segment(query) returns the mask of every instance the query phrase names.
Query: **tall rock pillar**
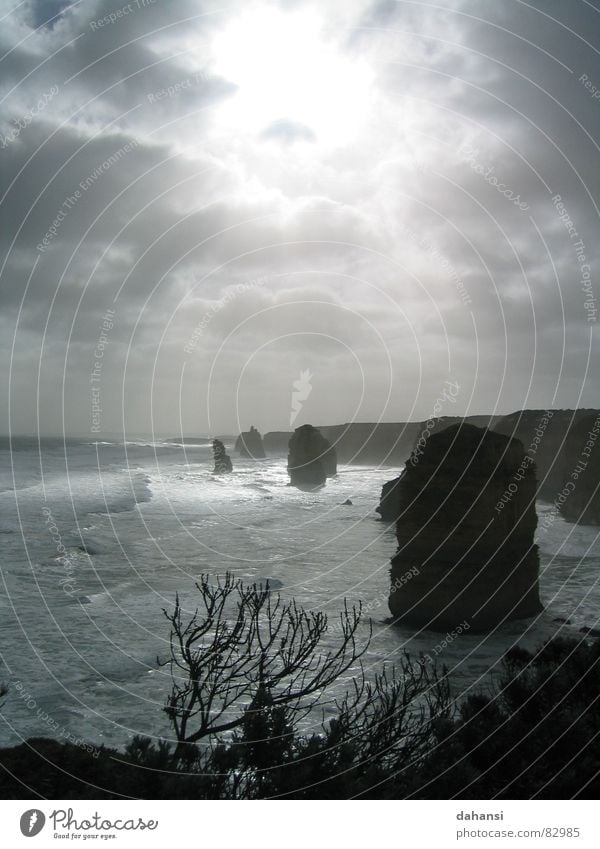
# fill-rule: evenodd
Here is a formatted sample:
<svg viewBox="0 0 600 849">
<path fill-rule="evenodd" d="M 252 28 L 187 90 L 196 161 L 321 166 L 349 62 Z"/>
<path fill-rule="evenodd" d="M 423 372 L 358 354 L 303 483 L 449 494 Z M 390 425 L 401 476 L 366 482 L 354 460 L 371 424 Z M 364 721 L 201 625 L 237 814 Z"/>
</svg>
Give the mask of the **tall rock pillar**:
<svg viewBox="0 0 600 849">
<path fill-rule="evenodd" d="M 490 630 L 504 621 L 534 616 L 541 611 L 538 588 L 539 557 L 534 537 L 537 520 L 535 505 L 536 483 L 534 465 L 518 440 L 467 424 L 458 424 L 432 435 L 420 454 L 412 453 L 397 484 L 399 514 L 396 530 L 399 548 L 392 561 L 389 607 L 395 619 L 420 628 L 451 630 L 464 623 L 476 631 Z"/>
</svg>

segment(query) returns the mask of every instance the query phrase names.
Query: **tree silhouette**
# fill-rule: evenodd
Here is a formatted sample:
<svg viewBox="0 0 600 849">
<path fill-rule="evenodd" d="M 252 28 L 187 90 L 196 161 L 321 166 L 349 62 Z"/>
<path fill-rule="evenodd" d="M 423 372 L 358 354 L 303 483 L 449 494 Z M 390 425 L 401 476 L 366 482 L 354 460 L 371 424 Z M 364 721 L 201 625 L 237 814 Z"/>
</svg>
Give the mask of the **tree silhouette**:
<svg viewBox="0 0 600 849">
<path fill-rule="evenodd" d="M 236 729 L 248 724 L 250 720 L 244 705 L 267 705 L 272 718 L 283 716 L 277 710 L 286 707 L 285 722 L 304 716 L 317 704 L 323 691 L 341 675 L 357 664 L 366 647 L 358 648 L 356 636 L 361 619 L 361 609 L 344 607 L 336 631 L 340 642 L 335 649 L 323 649 L 322 640 L 328 628 L 327 616 L 322 612 L 307 612 L 293 601 L 287 602 L 261 585 L 246 585 L 228 573 L 211 585 L 208 575 L 202 575 L 196 586 L 200 594 L 200 606 L 187 620 L 177 595 L 174 612 L 163 611 L 170 624 L 170 657 L 158 665 L 170 667 L 173 683 L 165 710 L 173 725 L 180 755 L 184 756 L 187 746 L 207 737 Z"/>
</svg>

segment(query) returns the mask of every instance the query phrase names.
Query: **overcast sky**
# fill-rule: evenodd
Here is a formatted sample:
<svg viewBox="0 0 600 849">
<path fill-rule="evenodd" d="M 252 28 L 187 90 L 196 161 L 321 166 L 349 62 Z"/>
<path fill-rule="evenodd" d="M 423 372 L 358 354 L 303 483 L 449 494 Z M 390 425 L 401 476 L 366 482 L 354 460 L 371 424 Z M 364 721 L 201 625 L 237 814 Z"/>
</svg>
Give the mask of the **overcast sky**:
<svg viewBox="0 0 600 849">
<path fill-rule="evenodd" d="M 1 214 L 0 342 L 3 356 L 0 432 L 85 432 L 231 433 L 254 424 L 261 430 L 289 429 L 294 391 L 304 397 L 295 424 L 425 419 L 442 396 L 442 414 L 506 413 L 521 408 L 600 406 L 597 332 L 600 102 L 600 3 L 586 0 L 439 0 L 435 3 L 367 0 L 104 1 L 0 1 L 0 118 Z"/>
</svg>

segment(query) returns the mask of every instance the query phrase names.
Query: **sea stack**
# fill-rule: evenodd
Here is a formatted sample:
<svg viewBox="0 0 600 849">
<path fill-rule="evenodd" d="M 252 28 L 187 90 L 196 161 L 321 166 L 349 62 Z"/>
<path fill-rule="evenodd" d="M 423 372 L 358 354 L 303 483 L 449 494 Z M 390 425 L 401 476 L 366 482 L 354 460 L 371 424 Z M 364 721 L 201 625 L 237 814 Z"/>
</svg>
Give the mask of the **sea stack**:
<svg viewBox="0 0 600 849">
<path fill-rule="evenodd" d="M 396 527 L 399 548 L 392 561 L 389 606 L 395 620 L 421 628 L 450 631 L 462 624 L 462 630 L 487 631 L 506 621 L 534 616 L 541 611 L 538 588 L 539 556 L 533 540 L 537 521 L 535 506 L 536 482 L 535 467 L 520 441 L 473 425 L 457 424 L 430 436 L 420 453 L 413 451 L 397 484 L 398 501 L 401 514 Z"/>
<path fill-rule="evenodd" d="M 214 439 L 212 444 L 214 461 L 214 467 L 213 474 L 219 474 L 230 473 L 233 469 L 230 457 L 227 455 L 225 447 L 222 441 Z"/>
<path fill-rule="evenodd" d="M 253 426 L 249 430 L 240 434 L 235 445 L 235 450 L 243 457 L 254 459 L 264 459 L 266 456 L 261 435 L 259 431 Z"/>
<path fill-rule="evenodd" d="M 311 425 L 307 424 L 296 429 L 289 442 L 288 469 L 291 484 L 301 488 L 307 487 L 312 488 L 324 485 L 327 478 L 337 474 L 337 459 L 335 450 L 331 445 L 328 440 L 323 437 L 319 430 Z"/>
</svg>

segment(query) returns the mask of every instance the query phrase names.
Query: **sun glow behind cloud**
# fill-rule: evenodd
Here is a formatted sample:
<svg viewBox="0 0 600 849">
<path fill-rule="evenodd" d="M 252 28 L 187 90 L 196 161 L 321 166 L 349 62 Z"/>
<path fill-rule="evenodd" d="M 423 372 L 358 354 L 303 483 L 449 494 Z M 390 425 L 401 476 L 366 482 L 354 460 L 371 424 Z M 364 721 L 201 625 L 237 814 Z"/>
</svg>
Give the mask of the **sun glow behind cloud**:
<svg viewBox="0 0 600 849">
<path fill-rule="evenodd" d="M 269 428 L 287 427 L 290 382 L 304 369 L 332 368 L 319 374 L 324 397 L 343 398 L 351 417 L 358 383 L 353 358 L 340 354 L 333 364 L 324 337 L 293 334 L 318 328 L 324 311 L 301 305 L 326 298 L 339 306 L 340 325 L 346 327 L 348 304 L 366 316 L 389 343 L 399 384 L 390 421 L 410 415 L 413 390 L 420 398 L 413 416 L 425 418 L 447 375 L 449 348 L 453 376 L 462 384 L 462 412 L 531 406 L 595 404 L 596 384 L 579 395 L 588 362 L 581 340 L 588 327 L 583 311 L 579 264 L 540 175 L 566 199 L 593 263 L 596 255 L 590 198 L 598 195 L 598 169 L 593 168 L 598 117 L 579 73 L 593 74 L 593 62 L 578 34 L 533 8 L 490 3 L 486 21 L 463 13 L 464 0 L 435 5 L 357 0 L 236 0 L 209 8 L 195 0 L 144 5 L 109 26 L 91 27 L 90 4 L 73 4 L 54 27 L 32 32 L 30 12 L 35 3 L 17 4 L 0 29 L 7 92 L 5 136 L 54 83 L 60 94 L 1 151 L 6 174 L 18 175 L 7 194 L 8 218 L 1 234 L 8 254 L 0 313 L 0 336 L 10 341 L 24 286 L 30 286 L 20 325 L 18 424 L 25 431 L 38 408 L 35 345 L 45 334 L 54 347 L 45 352 L 42 386 L 54 386 L 73 303 L 77 316 L 69 357 L 75 374 L 66 404 L 51 390 L 39 405 L 49 430 L 60 432 L 64 409 L 74 431 L 88 427 L 86 407 L 79 402 L 89 389 L 89 340 L 96 335 L 97 317 L 119 291 L 119 321 L 111 335 L 111 352 L 126 358 L 133 389 L 127 403 L 141 430 L 147 421 L 151 381 L 164 401 L 164 428 L 173 428 L 183 346 L 209 309 L 236 283 L 265 278 L 265 286 L 244 292 L 210 320 L 185 376 L 196 387 L 207 379 L 211 358 L 234 323 L 266 310 L 264 323 L 249 322 L 223 367 L 218 425 L 225 433 L 234 420 L 230 394 L 249 355 L 280 329 L 279 297 L 292 300 L 294 321 L 273 362 L 290 368 L 278 389 L 258 378 L 248 381 L 248 397 L 269 412 Z M 388 396 L 370 337 L 350 340 L 370 381 L 364 420 L 377 420 Z M 62 222 L 48 251 L 35 248 L 78 183 L 134 139 L 136 148 L 105 171 Z M 462 159 L 465 142 L 479 150 L 478 160 L 530 205 L 526 216 Z M 185 400 L 195 430 L 205 413 L 194 387 Z M 57 280 L 62 281 L 50 324 L 44 324 Z M 108 0 L 93 3 L 98 20 L 115 8 Z M 321 422 L 343 414 L 319 401 Z M 160 370 L 148 354 L 160 339 Z M 555 344 L 559 327 L 565 327 L 564 346 Z M 526 394 L 533 371 L 536 396 Z M 130 347 L 129 328 L 135 328 L 135 350 Z M 120 427 L 117 400 L 112 428 Z M 593 30 L 594 11 L 584 13 Z"/>
<path fill-rule="evenodd" d="M 218 118 L 223 127 L 248 135 L 258 134 L 278 122 L 304 129 L 297 138 L 309 142 L 313 136 L 320 147 L 341 145 L 352 141 L 367 119 L 371 87 L 375 74 L 365 59 L 357 59 L 343 53 L 323 30 L 319 17 L 311 11 L 284 13 L 271 9 L 260 11 L 245 12 L 231 22 L 215 40 L 213 47 L 214 71 L 239 86 L 237 93 L 220 107 Z"/>
</svg>

